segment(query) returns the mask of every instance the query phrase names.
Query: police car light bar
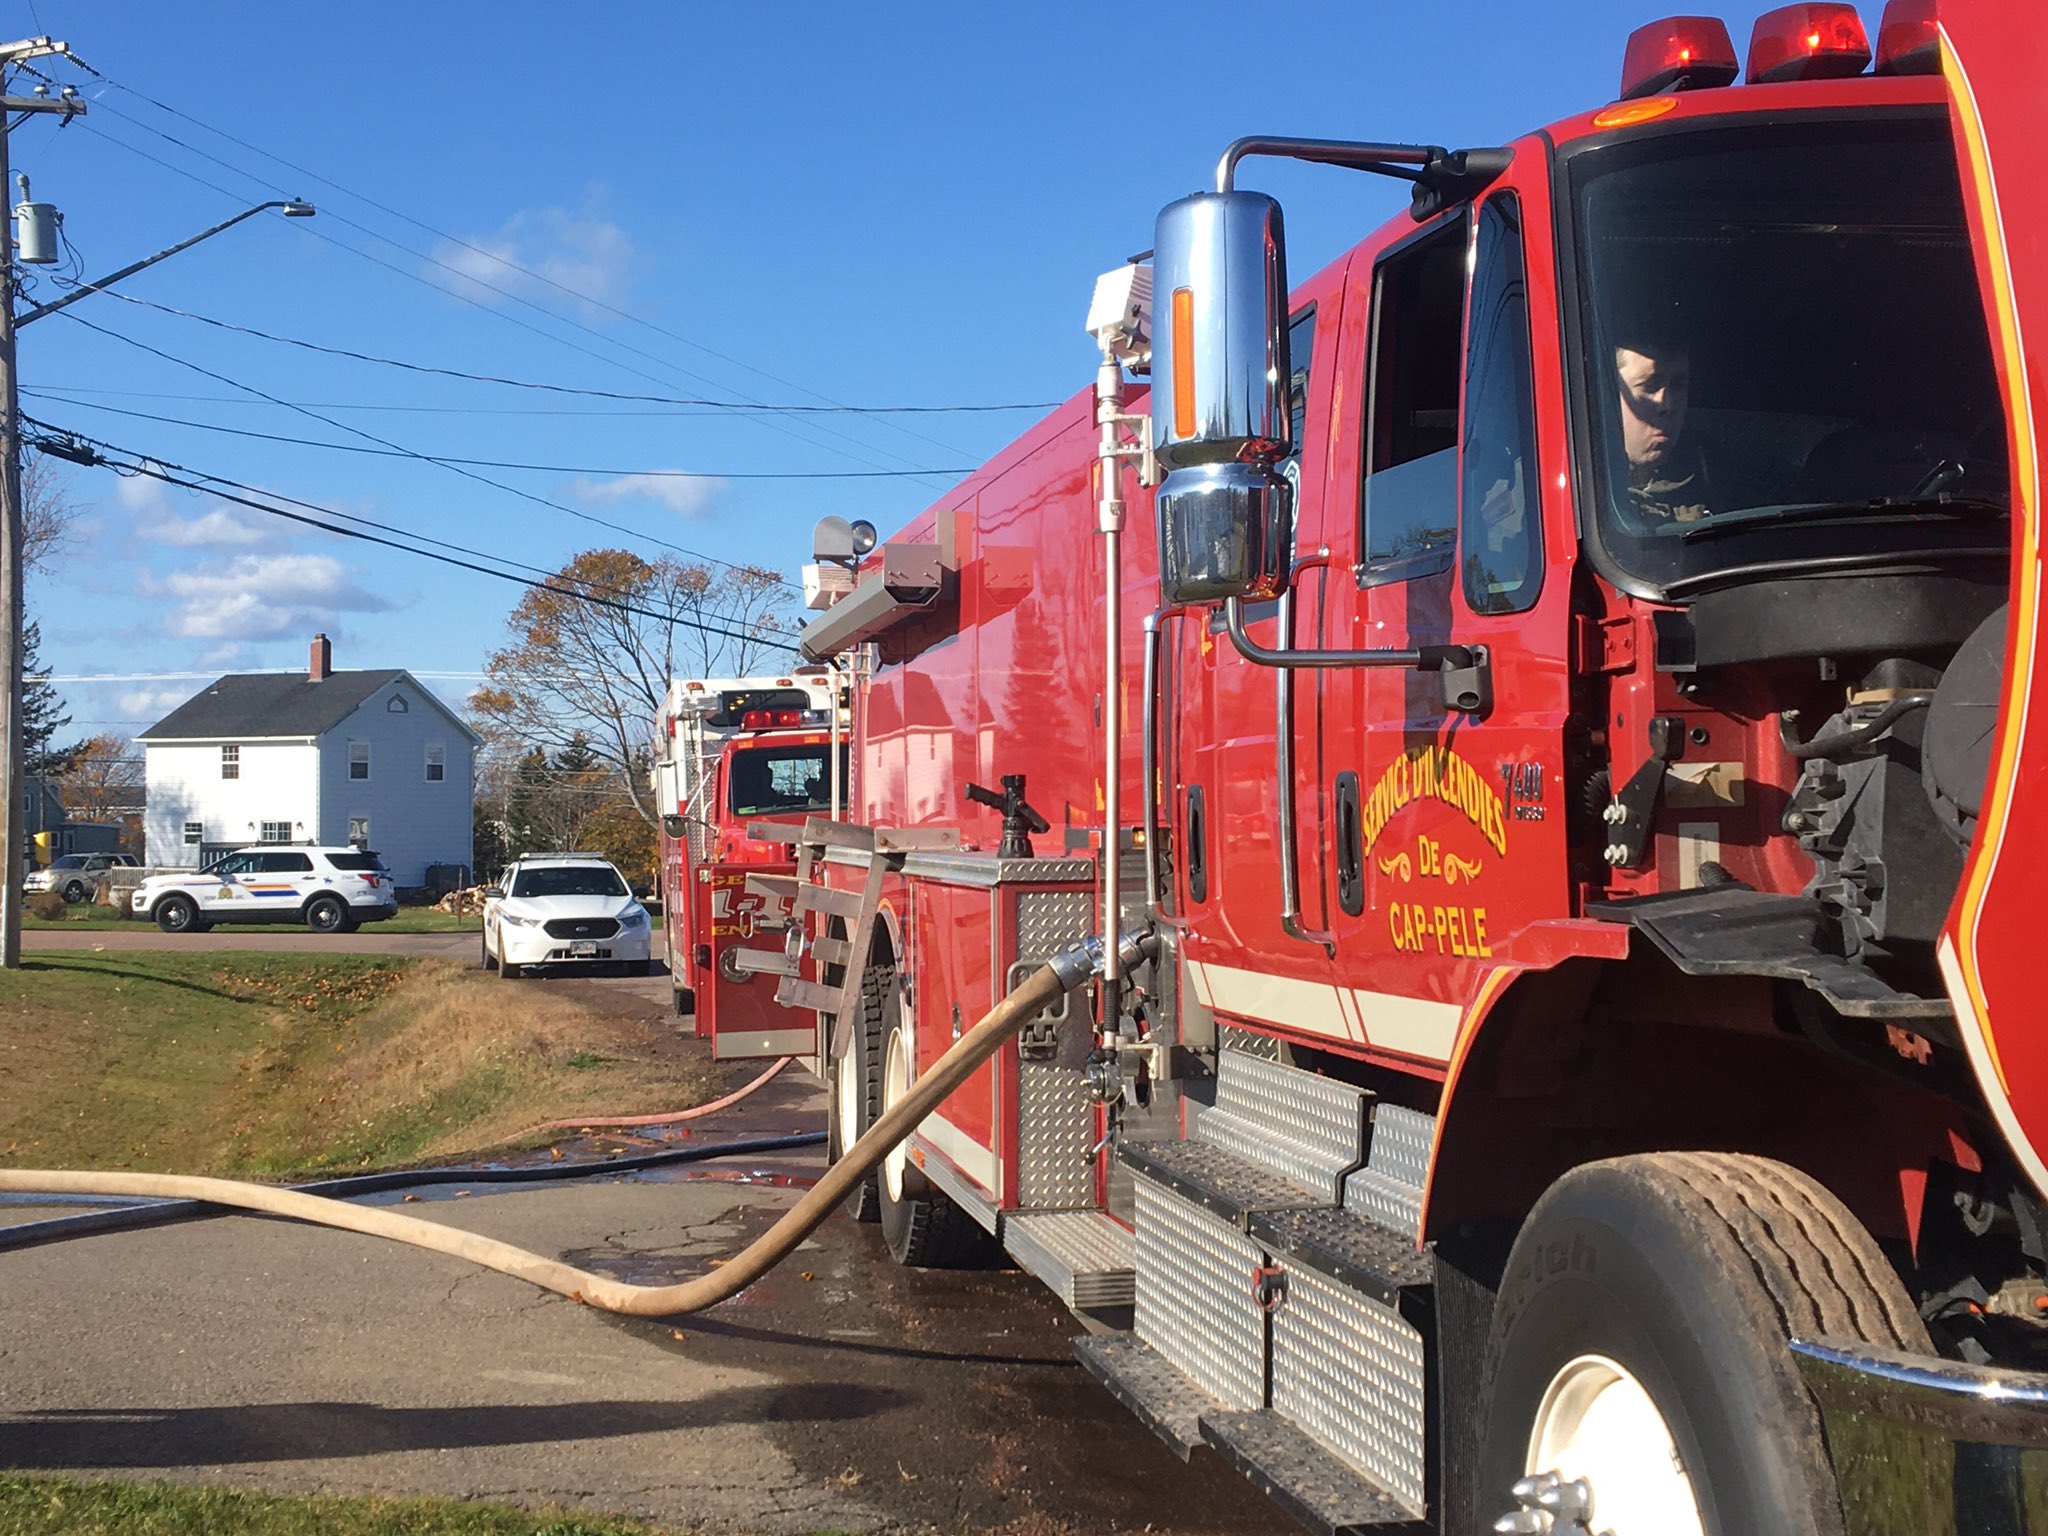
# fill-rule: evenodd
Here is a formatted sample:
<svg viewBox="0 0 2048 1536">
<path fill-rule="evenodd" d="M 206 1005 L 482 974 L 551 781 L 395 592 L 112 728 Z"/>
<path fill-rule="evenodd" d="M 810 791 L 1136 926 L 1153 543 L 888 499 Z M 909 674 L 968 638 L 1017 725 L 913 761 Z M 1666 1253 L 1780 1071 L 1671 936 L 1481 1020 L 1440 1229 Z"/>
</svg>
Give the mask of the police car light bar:
<svg viewBox="0 0 2048 1536">
<path fill-rule="evenodd" d="M 1752 84 L 1849 77 L 1861 74 L 1871 61 L 1870 46 L 1860 18 L 1852 5 L 1837 3 L 1806 3 L 1786 6 L 1762 15 L 1755 23 L 1749 47 L 1746 81 Z"/>
<path fill-rule="evenodd" d="M 1724 23 L 1716 17 L 1680 16 L 1661 19 L 1634 30 L 1626 43 L 1619 99 L 1626 100 L 1672 91 L 1726 86 L 1733 82 L 1740 70 L 1731 37 Z"/>
</svg>

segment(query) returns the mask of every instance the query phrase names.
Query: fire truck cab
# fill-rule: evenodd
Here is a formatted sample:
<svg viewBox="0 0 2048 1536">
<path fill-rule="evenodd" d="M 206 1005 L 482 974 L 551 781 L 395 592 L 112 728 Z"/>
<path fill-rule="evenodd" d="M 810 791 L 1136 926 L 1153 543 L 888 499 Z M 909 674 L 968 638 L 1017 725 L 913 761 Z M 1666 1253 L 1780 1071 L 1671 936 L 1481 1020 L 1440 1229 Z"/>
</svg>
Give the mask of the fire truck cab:
<svg viewBox="0 0 2048 1536">
<path fill-rule="evenodd" d="M 837 1149 L 847 1145 L 1036 962 L 1090 932 L 1102 939 L 1101 985 L 1034 1020 L 921 1124 L 855 1200 L 906 1264 L 955 1263 L 990 1241 L 1108 1329 L 1076 1343 L 1085 1365 L 1180 1455 L 1220 1453 L 1313 1529 L 1531 1533 L 1996 1532 L 2048 1529 L 2048 1073 L 2026 876 L 2045 849 L 2026 732 L 2040 678 L 2038 450 L 2022 326 L 2044 301 L 2044 27 L 2022 4 L 1891 0 L 1873 37 L 1848 4 L 1795 4 L 1759 19 L 1744 56 L 1709 17 L 1651 23 L 1627 40 L 1619 99 L 1497 147 L 1244 138 L 1224 151 L 1215 185 L 1159 215 L 1152 262 L 1105 278 L 1087 324 L 1103 351 L 1098 381 L 872 551 L 802 643 L 857 675 L 849 819 L 800 833 L 785 1003 L 817 1024 Z M 1304 281 L 1290 283 L 1280 207 L 1239 182 L 1271 155 L 1405 180 L 1411 209 Z"/>
<path fill-rule="evenodd" d="M 785 873 L 794 867 L 793 842 L 808 817 L 832 817 L 845 800 L 845 764 L 837 684 L 827 671 L 814 668 L 779 677 L 675 680 L 658 723 L 653 787 L 662 812 L 662 890 L 675 1012 L 693 1016 L 696 1033 L 712 1042 L 714 1057 L 810 1053 L 810 1031 L 793 1041 L 787 1016 L 774 1002 L 775 979 L 787 969 L 782 950 L 790 913 L 786 898 L 749 888 L 749 875 Z"/>
</svg>

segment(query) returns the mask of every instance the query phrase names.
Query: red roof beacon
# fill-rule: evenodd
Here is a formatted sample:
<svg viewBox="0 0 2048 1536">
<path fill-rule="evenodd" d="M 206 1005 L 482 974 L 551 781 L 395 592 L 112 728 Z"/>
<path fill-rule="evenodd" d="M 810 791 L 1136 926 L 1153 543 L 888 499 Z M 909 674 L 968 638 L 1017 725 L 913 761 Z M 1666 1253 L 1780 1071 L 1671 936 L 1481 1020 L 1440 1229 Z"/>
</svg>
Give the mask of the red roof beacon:
<svg viewBox="0 0 2048 1536">
<path fill-rule="evenodd" d="M 1731 36 L 1722 20 L 1713 17 L 1681 16 L 1661 19 L 1634 30 L 1626 43 L 1619 99 L 1627 100 L 1670 91 L 1731 85 L 1739 71 Z"/>
<path fill-rule="evenodd" d="M 1807 3 L 1785 6 L 1767 13 L 1757 19 L 1751 37 L 1746 80 L 1751 84 L 1851 77 L 1861 74 L 1871 61 L 1869 42 L 1857 12 L 1851 5 L 1835 3 Z"/>
</svg>

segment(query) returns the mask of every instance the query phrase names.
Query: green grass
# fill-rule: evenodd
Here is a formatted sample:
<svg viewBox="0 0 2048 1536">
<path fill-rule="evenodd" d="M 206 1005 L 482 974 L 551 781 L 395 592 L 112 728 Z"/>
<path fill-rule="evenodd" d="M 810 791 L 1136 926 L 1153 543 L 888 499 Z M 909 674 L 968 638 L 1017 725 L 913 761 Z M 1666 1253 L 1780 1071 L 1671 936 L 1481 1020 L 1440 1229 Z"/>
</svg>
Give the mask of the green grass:
<svg viewBox="0 0 2048 1536">
<path fill-rule="evenodd" d="M 600 1010 L 573 993 L 511 987 L 471 966 L 430 959 L 359 954 L 174 949 L 31 952 L 19 970 L 0 973 L 0 1167 L 64 1167 L 238 1175 L 346 1171 L 446 1160 L 512 1142 L 540 1123 L 591 1113 L 632 1115 L 698 1104 L 716 1093 L 728 1070 L 676 1052 L 668 1029 Z"/>
<path fill-rule="evenodd" d="M 432 933 L 481 931 L 480 916 L 459 916 L 428 907 L 403 907 L 393 919 L 364 925 L 362 933 Z M 111 906 L 81 904 L 68 909 L 63 918 L 45 919 L 24 913 L 24 930 L 106 931 L 141 925 L 142 920 L 124 917 L 119 910 Z M 304 931 L 304 924 L 292 923 L 235 925 L 234 930 L 258 933 L 281 931 Z"/>
<path fill-rule="evenodd" d="M 663 1536 L 663 1529 L 628 1520 L 559 1511 L 529 1512 L 494 1503 L 323 1495 L 286 1496 L 158 1483 L 91 1482 L 0 1474 L 0 1536 L 261 1536 Z"/>
</svg>

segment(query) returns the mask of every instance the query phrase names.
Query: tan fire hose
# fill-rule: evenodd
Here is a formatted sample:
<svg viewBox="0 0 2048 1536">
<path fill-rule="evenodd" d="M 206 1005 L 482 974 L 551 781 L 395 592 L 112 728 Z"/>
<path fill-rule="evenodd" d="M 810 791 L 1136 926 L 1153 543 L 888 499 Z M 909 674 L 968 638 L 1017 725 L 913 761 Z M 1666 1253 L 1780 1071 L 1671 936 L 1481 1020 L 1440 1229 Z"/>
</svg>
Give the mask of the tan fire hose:
<svg viewBox="0 0 2048 1536">
<path fill-rule="evenodd" d="M 489 1238 L 385 1210 L 277 1188 L 209 1177 L 78 1171 L 0 1170 L 0 1192 L 193 1199 L 287 1217 L 399 1241 L 461 1258 L 609 1312 L 660 1318 L 700 1311 L 737 1294 L 790 1254 L 905 1137 L 1013 1034 L 1093 973 L 1099 949 L 1090 942 L 1039 967 L 956 1042 L 785 1215 L 749 1247 L 711 1274 L 666 1287 L 626 1284 Z"/>
</svg>

